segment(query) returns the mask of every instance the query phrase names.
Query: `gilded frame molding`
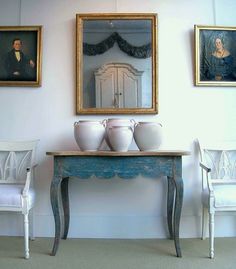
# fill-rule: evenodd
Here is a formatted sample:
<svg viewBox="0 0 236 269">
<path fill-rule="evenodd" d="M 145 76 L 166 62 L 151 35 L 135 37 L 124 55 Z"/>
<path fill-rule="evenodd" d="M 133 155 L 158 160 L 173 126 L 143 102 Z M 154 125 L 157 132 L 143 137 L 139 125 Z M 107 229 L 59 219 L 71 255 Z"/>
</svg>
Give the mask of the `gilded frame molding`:
<svg viewBox="0 0 236 269">
<path fill-rule="evenodd" d="M 16 87 L 20 86 L 25 87 L 37 87 L 41 86 L 41 73 L 42 45 L 42 26 L 0 26 L 0 36 L 1 40 L 0 47 L 0 58 L 2 70 L 0 67 L 0 86 L 12 86 Z M 9 60 L 11 56 L 11 60 L 14 55 L 10 56 L 11 51 L 13 48 L 13 40 L 15 39 L 20 40 L 22 45 L 21 50 L 24 56 L 21 58 L 28 59 L 23 62 L 27 62 L 27 66 L 19 67 L 23 70 L 27 69 L 23 76 L 20 76 L 20 71 L 15 72 L 11 71 L 15 68 L 13 61 Z M 34 63 L 29 64 L 30 59 Z M 18 75 L 13 76 L 14 73 Z M 8 62 L 11 61 L 11 64 Z"/>
<path fill-rule="evenodd" d="M 226 86 L 231 87 L 236 86 L 236 27 L 212 26 L 194 25 L 195 47 L 195 86 Z"/>
<path fill-rule="evenodd" d="M 158 56 L 157 37 L 157 14 L 151 13 L 108 13 L 102 14 L 97 13 L 93 14 L 76 14 L 76 114 L 158 114 L 158 65 L 157 60 Z M 83 56 L 83 20 L 94 20 L 100 20 L 123 20 L 151 20 L 152 30 L 152 98 L 151 102 L 152 104 L 151 108 L 84 108 L 83 105 Z"/>
</svg>

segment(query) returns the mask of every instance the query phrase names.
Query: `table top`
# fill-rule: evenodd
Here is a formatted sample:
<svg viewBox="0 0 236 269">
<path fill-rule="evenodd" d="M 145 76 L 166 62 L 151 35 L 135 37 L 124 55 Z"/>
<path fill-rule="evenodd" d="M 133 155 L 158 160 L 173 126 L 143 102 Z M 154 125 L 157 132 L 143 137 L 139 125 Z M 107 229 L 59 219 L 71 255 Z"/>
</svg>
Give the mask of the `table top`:
<svg viewBox="0 0 236 269">
<path fill-rule="evenodd" d="M 146 151 L 132 150 L 125 152 L 119 152 L 107 150 L 105 151 L 56 151 L 46 152 L 47 155 L 54 156 L 112 156 L 122 156 L 126 157 L 131 156 L 179 156 L 190 155 L 190 151 L 180 150 L 166 150 L 150 151 Z"/>
</svg>

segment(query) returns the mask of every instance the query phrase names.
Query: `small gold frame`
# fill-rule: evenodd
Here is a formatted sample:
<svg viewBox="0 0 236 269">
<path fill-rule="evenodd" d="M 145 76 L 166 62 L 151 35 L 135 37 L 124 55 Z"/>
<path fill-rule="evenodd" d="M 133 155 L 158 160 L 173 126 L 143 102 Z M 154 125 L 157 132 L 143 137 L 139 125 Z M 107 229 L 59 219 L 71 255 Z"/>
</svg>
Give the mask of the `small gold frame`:
<svg viewBox="0 0 236 269">
<path fill-rule="evenodd" d="M 195 25 L 195 85 L 198 86 L 230 86 L 228 87 L 236 86 L 236 27 L 212 26 L 205 26 Z"/>
<path fill-rule="evenodd" d="M 37 87 L 41 86 L 41 74 L 42 42 L 42 26 L 0 26 L 0 86 L 10 86 Z M 21 46 L 20 51 L 21 49 L 20 56 L 18 60 L 19 64 L 16 63 L 16 54 L 13 52 L 14 48 L 14 40 L 20 40 Z"/>
</svg>

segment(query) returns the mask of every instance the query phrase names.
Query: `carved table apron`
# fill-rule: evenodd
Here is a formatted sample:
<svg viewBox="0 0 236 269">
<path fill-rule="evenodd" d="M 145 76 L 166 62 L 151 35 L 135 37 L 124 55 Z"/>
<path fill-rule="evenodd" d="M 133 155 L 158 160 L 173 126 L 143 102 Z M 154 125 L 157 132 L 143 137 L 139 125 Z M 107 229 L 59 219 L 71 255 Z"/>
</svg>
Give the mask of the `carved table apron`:
<svg viewBox="0 0 236 269">
<path fill-rule="evenodd" d="M 183 197 L 182 161 L 182 155 L 188 155 L 190 152 L 182 151 L 166 151 L 162 150 L 157 152 L 147 152 L 133 151 L 123 152 L 101 151 L 93 152 L 67 151 L 47 152 L 47 155 L 54 155 L 54 174 L 51 183 L 50 195 L 52 208 L 55 222 L 55 234 L 54 243 L 51 255 L 55 256 L 57 252 L 61 236 L 65 240 L 67 237 L 70 217 L 69 210 L 68 182 L 70 177 L 84 178 L 85 179 L 95 175 L 98 178 L 111 178 L 115 176 L 126 179 L 136 178 L 139 175 L 152 178 L 157 178 L 162 176 L 166 176 L 168 181 L 167 208 L 167 219 L 170 238 L 174 240 L 177 257 L 182 257 L 179 240 L 179 228 Z M 60 194 L 64 213 L 63 216 L 60 215 Z M 64 230 L 61 225 L 62 216 L 64 220 Z"/>
</svg>

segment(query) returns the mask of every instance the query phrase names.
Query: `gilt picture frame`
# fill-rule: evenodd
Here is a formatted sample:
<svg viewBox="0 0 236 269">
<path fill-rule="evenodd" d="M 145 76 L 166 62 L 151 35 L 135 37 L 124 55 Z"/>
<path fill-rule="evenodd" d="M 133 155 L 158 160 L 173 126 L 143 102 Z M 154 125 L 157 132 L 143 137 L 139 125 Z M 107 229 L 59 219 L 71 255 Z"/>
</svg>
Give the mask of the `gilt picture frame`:
<svg viewBox="0 0 236 269">
<path fill-rule="evenodd" d="M 157 14 L 151 13 L 92 13 L 86 14 L 76 14 L 76 114 L 158 114 L 158 57 L 157 53 L 158 49 L 157 34 Z"/>
<path fill-rule="evenodd" d="M 41 86 L 41 74 L 42 42 L 42 26 L 0 26 L 0 86 L 9 86 L 16 87 L 20 86 L 27 87 L 37 87 Z"/>
<path fill-rule="evenodd" d="M 195 25 L 195 86 L 227 86 L 231 87 L 236 86 L 236 27 L 214 26 L 205 26 Z"/>
</svg>

